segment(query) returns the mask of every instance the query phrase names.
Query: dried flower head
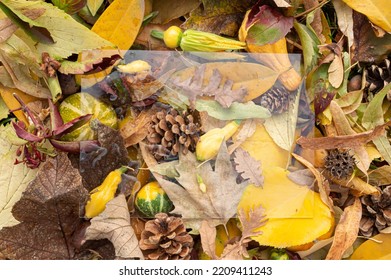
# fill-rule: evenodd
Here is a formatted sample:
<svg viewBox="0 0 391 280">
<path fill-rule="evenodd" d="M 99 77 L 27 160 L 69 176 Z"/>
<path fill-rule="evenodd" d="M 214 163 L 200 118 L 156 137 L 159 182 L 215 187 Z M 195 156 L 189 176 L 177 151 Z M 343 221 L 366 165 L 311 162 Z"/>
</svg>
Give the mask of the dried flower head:
<svg viewBox="0 0 391 280">
<path fill-rule="evenodd" d="M 356 164 L 353 156 L 351 155 L 350 155 L 348 151 L 341 151 L 337 149 L 333 149 L 335 150 L 330 150 L 328 154 L 325 159 L 325 169 L 335 178 L 340 180 L 341 179 L 346 179 L 350 177 L 353 173 L 355 165 Z"/>
</svg>

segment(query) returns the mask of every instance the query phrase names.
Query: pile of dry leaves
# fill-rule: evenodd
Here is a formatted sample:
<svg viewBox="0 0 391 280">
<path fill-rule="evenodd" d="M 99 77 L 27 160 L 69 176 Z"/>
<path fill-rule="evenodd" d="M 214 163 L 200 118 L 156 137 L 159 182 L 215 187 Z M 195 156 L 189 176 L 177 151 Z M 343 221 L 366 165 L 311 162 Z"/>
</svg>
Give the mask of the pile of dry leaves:
<svg viewBox="0 0 391 280">
<path fill-rule="evenodd" d="M 260 259 L 391 259 L 391 15 L 391 9 L 386 0 L 247 0 L 243 1 L 185 0 L 59 0 L 53 1 L 0 0 L 0 204 L 0 259 Z"/>
</svg>

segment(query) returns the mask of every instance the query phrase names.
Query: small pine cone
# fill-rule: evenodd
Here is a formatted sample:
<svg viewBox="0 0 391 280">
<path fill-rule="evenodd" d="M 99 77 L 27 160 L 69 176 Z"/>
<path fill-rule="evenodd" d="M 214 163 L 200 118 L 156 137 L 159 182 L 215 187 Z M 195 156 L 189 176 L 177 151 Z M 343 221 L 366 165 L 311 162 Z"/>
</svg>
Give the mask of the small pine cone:
<svg viewBox="0 0 391 280">
<path fill-rule="evenodd" d="M 340 180 L 343 179 L 348 179 L 353 173 L 355 166 L 355 161 L 352 155 L 350 155 L 348 151 L 341 151 L 337 149 L 333 149 L 335 150 L 330 150 L 328 154 L 325 159 L 325 168 L 333 178 Z"/>
<path fill-rule="evenodd" d="M 389 57 L 385 59 L 381 63 L 377 64 L 378 65 L 374 64 L 370 66 L 365 70 L 366 86 L 367 91 L 372 93 L 375 94 L 380 91 L 384 87 L 391 82 L 391 57 Z"/>
<path fill-rule="evenodd" d="M 273 114 L 280 114 L 288 110 L 289 106 L 289 92 L 284 88 L 277 87 L 273 87 L 266 92 L 260 96 L 260 105 L 268 109 Z"/>
<path fill-rule="evenodd" d="M 386 187 L 381 191 L 381 195 L 375 196 L 371 195 L 363 196 L 361 200 L 363 207 L 363 214 L 361 219 L 359 228 L 360 230 L 360 234 L 366 237 L 370 237 L 376 235 L 383 229 L 391 226 L 391 185 Z"/>
<path fill-rule="evenodd" d="M 190 112 L 184 111 L 181 115 L 176 109 L 171 109 L 168 111 L 160 111 L 152 118 L 152 122 L 148 129 L 149 133 L 146 138 L 152 152 L 157 160 L 158 160 L 172 156 L 176 157 L 181 149 L 183 154 L 185 154 L 189 151 L 194 152 L 196 144 L 199 138 L 199 134 L 200 130 L 199 125 L 194 122 L 194 119 Z"/>
<path fill-rule="evenodd" d="M 147 259 L 156 260 L 182 260 L 180 259 L 188 260 L 194 244 L 193 239 L 187 231 L 181 219 L 177 217 L 169 216 L 165 213 L 159 213 L 155 215 L 155 219 L 149 221 L 145 224 L 145 228 L 142 232 L 140 241 L 139 243 L 140 247 Z"/>
</svg>

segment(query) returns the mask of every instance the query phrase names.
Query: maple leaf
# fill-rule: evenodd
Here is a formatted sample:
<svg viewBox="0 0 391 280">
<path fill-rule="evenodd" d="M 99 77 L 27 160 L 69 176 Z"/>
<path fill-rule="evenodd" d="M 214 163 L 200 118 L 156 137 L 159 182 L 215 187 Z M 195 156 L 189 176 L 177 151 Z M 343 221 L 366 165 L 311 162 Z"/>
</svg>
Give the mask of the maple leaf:
<svg viewBox="0 0 391 280">
<path fill-rule="evenodd" d="M 86 229 L 85 240 L 98 239 L 104 239 L 106 238 L 112 242 L 115 248 L 115 253 L 117 257 L 126 259 L 133 258 L 143 259 L 143 255 L 138 245 L 138 240 L 130 224 L 130 216 L 126 200 L 124 195 L 120 194 L 112 200 L 107 203 L 106 208 L 99 216 L 95 217 L 91 220 L 91 225 Z"/>
<path fill-rule="evenodd" d="M 204 77 L 206 68 L 206 63 L 197 68 L 196 69 L 194 75 L 187 79 L 181 81 L 177 78 L 172 80 L 172 83 L 186 92 L 186 96 L 189 98 L 190 102 L 194 102 L 197 96 L 214 96 L 215 100 L 219 103 L 225 108 L 229 108 L 233 102 L 238 101 L 242 101 L 247 94 L 247 90 L 241 86 L 239 89 L 231 90 L 234 83 L 231 79 L 223 79 L 222 75 L 218 69 L 214 69 L 212 74 L 207 85 L 203 86 Z"/>
<path fill-rule="evenodd" d="M 164 177 L 156 173 L 153 174 L 174 204 L 175 208 L 172 212 L 181 215 L 187 228 L 191 228 L 193 233 L 197 233 L 203 220 L 207 220 L 213 225 L 225 224 L 236 212 L 236 207 L 247 184 L 246 182 L 238 184 L 236 181 L 237 174 L 232 166 L 225 142 L 220 148 L 219 152 L 214 163 L 214 169 L 211 161 L 205 163 L 200 166 L 193 152 L 186 155 L 179 154 L 179 162 L 175 167 L 179 175 L 176 179 L 178 183 L 166 180 Z M 146 153 L 150 153 L 142 146 L 143 155 L 145 160 L 149 167 L 156 165 Z M 199 187 L 199 178 L 201 178 L 206 187 L 206 191 Z"/>
<path fill-rule="evenodd" d="M 236 171 L 241 174 L 241 177 L 246 180 L 250 183 L 255 185 L 256 186 L 261 186 L 263 185 L 264 179 L 262 175 L 261 162 L 255 159 L 246 151 L 241 148 L 239 148 L 235 151 L 235 155 L 234 160 L 236 164 L 235 167 Z"/>
<path fill-rule="evenodd" d="M 9 259 L 72 259 L 75 254 L 74 248 L 72 244 L 72 236 L 81 222 L 79 208 L 81 202 L 85 201 L 88 192 L 82 187 L 82 179 L 77 169 L 73 168 L 66 154 L 60 153 L 54 158 L 50 158 L 43 164 L 36 177 L 28 186 L 22 197 L 14 206 L 12 210 L 12 215 L 21 223 L 12 227 L 5 227 L 0 232 L 0 254 Z"/>
</svg>

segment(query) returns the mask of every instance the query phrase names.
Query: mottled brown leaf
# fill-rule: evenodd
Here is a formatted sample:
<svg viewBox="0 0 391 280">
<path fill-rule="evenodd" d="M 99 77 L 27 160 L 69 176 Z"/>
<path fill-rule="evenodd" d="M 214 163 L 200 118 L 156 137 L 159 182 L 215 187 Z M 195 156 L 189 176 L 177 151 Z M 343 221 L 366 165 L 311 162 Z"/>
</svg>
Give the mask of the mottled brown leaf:
<svg viewBox="0 0 391 280">
<path fill-rule="evenodd" d="M 248 152 L 241 148 L 237 148 L 235 152 L 234 157 L 235 167 L 236 171 L 240 174 L 243 179 L 248 180 L 248 183 L 254 184 L 256 186 L 263 186 L 264 180 L 262 173 L 261 162 L 253 158 Z"/>
<path fill-rule="evenodd" d="M 44 163 L 37 176 L 29 185 L 21 198 L 14 206 L 12 212 L 14 216 L 21 223 L 15 226 L 3 228 L 0 232 L 0 254 L 10 259 L 72 259 L 75 253 L 72 243 L 72 236 L 81 221 L 80 216 L 80 207 L 87 197 L 87 192 L 82 185 L 82 179 L 77 169 L 73 168 L 67 156 L 63 153 L 59 153 L 55 158 L 50 158 Z"/>
<path fill-rule="evenodd" d="M 353 11 L 353 24 L 354 42 L 352 48 L 352 64 L 356 62 L 364 62 L 371 63 L 375 61 L 379 60 L 388 53 L 390 52 L 391 46 L 391 34 L 386 34 L 381 38 L 377 37 L 373 30 L 372 26 L 367 17 L 360 13 Z"/>
<path fill-rule="evenodd" d="M 138 240 L 130 224 L 130 216 L 126 200 L 124 195 L 120 194 L 112 200 L 107 203 L 106 208 L 99 216 L 95 217 L 91 220 L 91 225 L 87 228 L 85 238 L 86 240 L 97 239 L 108 239 L 114 244 L 116 257 L 126 259 L 134 258 L 143 259 L 143 255 L 138 245 Z"/>
<path fill-rule="evenodd" d="M 79 157 L 73 158 L 73 164 L 79 167 L 83 182 L 84 187 L 89 191 L 98 186 L 110 172 L 122 166 L 127 166 L 130 161 L 126 148 L 125 148 L 123 139 L 119 131 L 115 130 L 100 123 L 99 121 L 93 120 L 91 123 L 91 127 L 97 132 L 100 145 L 96 150 L 89 152 L 84 152 L 81 146 L 82 151 Z"/>
<path fill-rule="evenodd" d="M 228 150 L 231 155 L 242 143 L 243 143 L 250 137 L 255 133 L 258 121 L 255 119 L 246 119 L 241 125 L 238 131 L 238 132 L 233 138 L 234 143 L 228 147 Z"/>
<path fill-rule="evenodd" d="M 233 0 L 229 1 L 207 0 L 202 0 L 202 4 L 198 8 L 191 12 L 189 17 L 183 26 L 186 29 L 194 29 L 207 32 L 235 37 L 237 34 L 239 28 L 244 17 L 245 12 L 258 1 L 256 0 Z"/>
<path fill-rule="evenodd" d="M 355 198 L 353 205 L 346 207 L 335 230 L 334 239 L 330 249 L 326 257 L 327 260 L 340 260 L 345 252 L 349 247 L 353 245 L 354 241 L 357 239 L 362 212 L 362 207 L 361 202 L 359 198 Z"/>
</svg>

